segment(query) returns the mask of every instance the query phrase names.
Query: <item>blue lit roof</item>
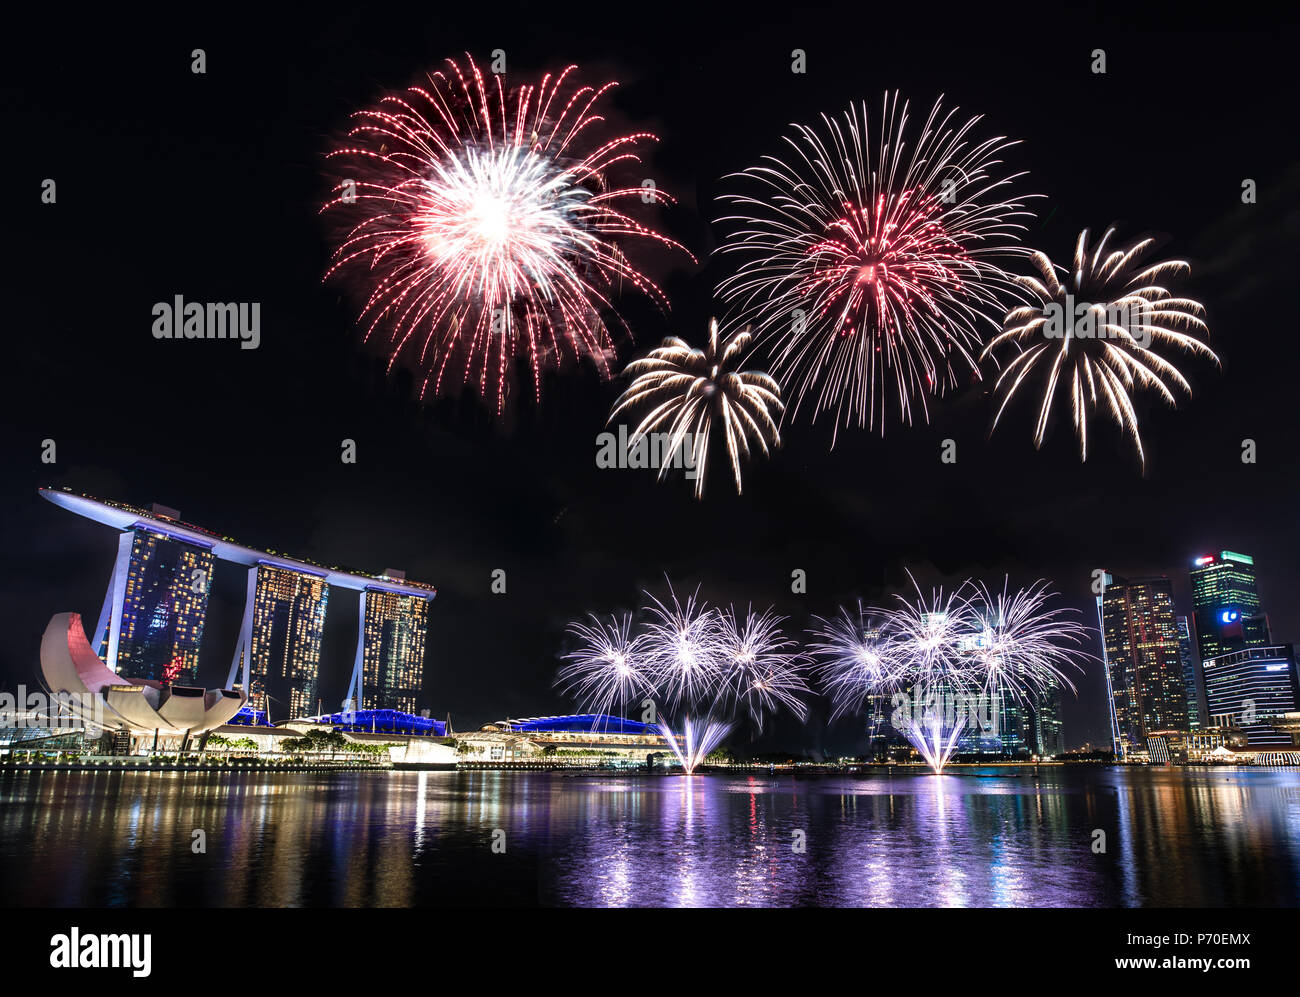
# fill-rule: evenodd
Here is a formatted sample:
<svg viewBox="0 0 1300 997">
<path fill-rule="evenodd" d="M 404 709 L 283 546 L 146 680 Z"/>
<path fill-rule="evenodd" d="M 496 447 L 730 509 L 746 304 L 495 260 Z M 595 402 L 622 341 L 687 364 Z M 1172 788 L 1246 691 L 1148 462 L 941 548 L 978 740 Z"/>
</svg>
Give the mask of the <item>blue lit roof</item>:
<svg viewBox="0 0 1300 997">
<path fill-rule="evenodd" d="M 574 715 L 502 720 L 497 722 L 495 726 L 519 732 L 559 732 L 652 735 L 659 734 L 658 729 L 654 725 L 607 715 L 583 714 Z"/>
<path fill-rule="evenodd" d="M 262 727 L 273 727 L 268 721 L 266 711 L 256 710 L 246 705 L 228 721 L 227 725 Z"/>
<path fill-rule="evenodd" d="M 349 712 L 341 712 L 307 719 L 312 721 L 333 726 L 339 729 L 356 732 L 392 733 L 413 734 L 440 737 L 446 736 L 446 725 L 444 721 L 393 710 L 360 710 Z"/>
</svg>

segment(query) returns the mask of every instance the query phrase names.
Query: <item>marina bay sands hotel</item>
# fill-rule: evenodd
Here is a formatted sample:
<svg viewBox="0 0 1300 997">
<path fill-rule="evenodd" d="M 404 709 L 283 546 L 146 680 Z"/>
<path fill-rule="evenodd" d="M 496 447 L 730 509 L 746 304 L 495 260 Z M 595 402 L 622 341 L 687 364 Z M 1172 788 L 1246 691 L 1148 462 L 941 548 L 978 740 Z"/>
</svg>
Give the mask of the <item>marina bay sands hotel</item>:
<svg viewBox="0 0 1300 997">
<path fill-rule="evenodd" d="M 219 559 L 247 567 L 247 592 L 241 626 L 225 685 L 249 691 L 249 706 L 280 720 L 324 713 L 318 684 L 323 627 L 332 589 L 359 593 L 359 621 L 355 660 L 343 709 L 415 712 L 422 687 L 429 604 L 437 592 L 433 586 L 406 580 L 404 573 L 390 568 L 377 576 L 351 572 L 249 547 L 181 521 L 178 511 L 155 505 L 149 510 L 48 488 L 39 493 L 56 505 L 120 531 L 117 555 L 91 645 L 111 671 L 172 686 L 194 686 L 214 568 Z"/>
</svg>

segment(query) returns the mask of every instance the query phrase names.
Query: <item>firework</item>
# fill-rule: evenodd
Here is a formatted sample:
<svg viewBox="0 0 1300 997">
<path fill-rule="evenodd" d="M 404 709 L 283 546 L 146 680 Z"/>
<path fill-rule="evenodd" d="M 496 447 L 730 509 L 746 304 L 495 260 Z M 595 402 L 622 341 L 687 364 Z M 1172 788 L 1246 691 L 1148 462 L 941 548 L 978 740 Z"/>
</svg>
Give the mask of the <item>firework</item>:
<svg viewBox="0 0 1300 997">
<path fill-rule="evenodd" d="M 758 728 L 762 729 L 764 715 L 784 706 L 802 722 L 807 719 L 807 708 L 801 697 L 810 691 L 803 674 L 803 656 L 797 651 L 795 642 L 782 634 L 780 624 L 785 620 L 770 609 L 761 613 L 748 609 L 743 618 L 731 607 L 718 615 L 725 651 L 722 682 L 725 695 L 740 708 L 744 708 Z"/>
<path fill-rule="evenodd" d="M 865 101 L 838 118 L 822 115 L 820 126 L 793 125 L 786 158 L 764 157 L 762 164 L 735 175 L 748 191 L 721 197 L 738 212 L 719 221 L 737 225 L 720 250 L 741 255 L 739 270 L 720 284 L 719 292 L 758 333 L 759 344 L 774 357 L 772 374 L 786 387 L 794 415 L 807 402 L 814 413 L 833 412 L 834 434 L 852 422 L 883 432 L 890 413 L 910 425 L 916 405 L 927 422 L 929 400 L 955 384 L 963 371 L 979 374 L 973 354 L 984 340 L 983 323 L 996 332 L 1015 285 L 998 260 L 1026 252 L 1016 242 L 1031 212 L 1006 189 L 1024 174 L 1004 175 L 999 155 L 1013 143 L 1001 137 L 976 141 L 971 135 L 981 118 L 962 119 L 936 101 L 919 132 L 910 127 L 908 103 L 887 93 L 873 134 Z"/>
<path fill-rule="evenodd" d="M 1065 671 L 1073 665 L 1086 628 L 1065 618 L 1067 610 L 1046 608 L 1053 594 L 1042 580 L 1012 594 L 1006 587 L 995 598 L 984 585 L 969 580 L 946 594 L 939 588 L 925 595 L 913 579 L 915 600 L 897 596 L 897 607 L 871 611 L 878 624 L 867 626 L 868 615 L 859 606 L 856 617 L 843 609 L 834 621 L 819 620 L 811 650 L 823 660 L 819 670 L 837 716 L 859 710 L 869 700 L 890 695 L 894 708 L 889 722 L 913 745 L 935 772 L 943 771 L 968 729 L 996 727 L 1005 699 L 1030 703 L 1057 687 L 1074 688 Z"/>
<path fill-rule="evenodd" d="M 591 616 L 592 624 L 574 624 L 569 630 L 580 638 L 582 648 L 565 656 L 570 662 L 561 668 L 556 681 L 585 703 L 606 711 L 629 688 L 656 700 L 661 715 L 657 726 L 684 770 L 690 775 L 727 734 L 739 709 L 743 708 L 760 730 L 767 713 L 784 706 L 803 721 L 808 713 L 799 696 L 810 691 L 803 677 L 802 656 L 779 629 L 783 619 L 772 612 L 748 610 L 742 618 L 732 606 L 724 611 L 708 608 L 695 592 L 682 601 L 670 585 L 665 601 L 647 592 L 646 623 L 641 634 L 631 636 L 630 617 L 612 618 L 608 626 Z"/>
<path fill-rule="evenodd" d="M 670 585 L 668 603 L 648 593 L 652 602 L 648 608 L 650 619 L 643 634 L 656 689 L 671 707 L 685 706 L 688 712 L 713 696 L 723 681 L 722 665 L 726 649 L 717 614 L 698 600 L 698 590 L 682 603 Z"/>
<path fill-rule="evenodd" d="M 1044 694 L 1052 687 L 1076 689 L 1068 674 L 1088 629 L 1068 618 L 1069 609 L 1046 607 L 1053 595 L 1045 580 L 1040 579 L 1029 587 L 1010 593 L 1005 585 L 995 596 L 981 583 L 972 583 L 974 591 L 971 601 L 974 624 L 979 634 L 974 652 L 980 664 L 980 676 L 987 690 L 1002 688 L 1019 700 Z"/>
<path fill-rule="evenodd" d="M 898 684 L 900 675 L 898 658 L 882 638 L 878 620 L 872 619 L 859 601 L 855 615 L 842 606 L 838 616 L 832 619 L 814 617 L 815 625 L 810 632 L 815 640 L 808 645 L 808 651 L 819 662 L 816 669 L 832 703 L 832 719 L 851 713 L 860 712 L 870 699 L 892 691 Z"/>
<path fill-rule="evenodd" d="M 631 614 L 624 614 L 621 618 L 611 615 L 608 624 L 592 614 L 589 623 L 574 623 L 567 629 L 579 642 L 579 648 L 563 656 L 569 662 L 558 671 L 557 682 L 565 691 L 586 702 L 598 718 L 614 714 L 616 709 L 621 717 L 626 702 L 651 690 L 643 639 L 630 636 Z"/>
<path fill-rule="evenodd" d="M 1175 259 L 1147 265 L 1141 262 L 1153 241 L 1149 239 L 1105 253 L 1114 229 L 1109 229 L 1090 253 L 1087 229 L 1078 236 L 1073 269 L 1062 283 L 1055 266 L 1041 251 L 1032 255 L 1042 278 L 1024 276 L 1017 279 L 1033 301 L 1008 312 L 1003 331 L 985 347 L 984 356 L 992 355 L 1002 344 L 1015 344 L 1019 351 L 1000 373 L 994 389 L 1002 396 L 993 424 L 994 429 L 1010 401 L 1027 381 L 1042 380 L 1041 399 L 1033 436 L 1036 448 L 1042 445 L 1059 388 L 1068 393 L 1082 461 L 1087 459 L 1088 411 L 1101 409 L 1131 437 L 1141 463 L 1146 463 L 1132 394 L 1147 387 L 1175 408 L 1175 389 L 1191 394 L 1190 385 L 1179 370 L 1160 353 L 1170 348 L 1219 360 L 1195 332 L 1207 333 L 1203 306 L 1190 298 L 1176 297 L 1160 283 L 1166 277 L 1189 272 L 1188 263 Z"/>
<path fill-rule="evenodd" d="M 661 291 L 626 259 L 620 244 L 624 238 L 643 238 L 682 248 L 629 216 L 620 207 L 630 199 L 670 200 L 653 186 L 618 186 L 610 172 L 637 162 L 636 147 L 655 138 L 646 132 L 597 138 L 604 120 L 595 107 L 615 83 L 583 87 L 574 81 L 576 66 L 508 91 L 501 74 L 484 75 L 470 58 L 464 69 L 453 59 L 424 86 L 385 97 L 376 109 L 357 112 L 345 146 L 329 154 L 338 178 L 325 209 L 347 221 L 326 278 L 346 269 L 364 278 L 365 302 L 361 314 L 366 340 L 382 339 L 389 356 L 389 370 L 403 360 L 419 371 L 421 399 L 455 381 L 474 385 L 502 411 L 515 360 L 526 357 L 539 397 L 542 371 L 571 357 L 589 357 L 606 377 L 614 343 L 603 313 L 615 316 L 610 299 L 615 285 L 631 285 L 665 305 Z"/>
<path fill-rule="evenodd" d="M 714 748 L 718 746 L 730 731 L 732 724 L 710 720 L 694 721 L 688 716 L 683 721 L 682 732 L 679 736 L 665 723 L 657 724 L 658 729 L 678 762 L 687 774 L 692 774 Z"/>
<path fill-rule="evenodd" d="M 632 435 L 635 441 L 666 427 L 667 449 L 660 452 L 690 454 L 686 465 L 694 472 L 696 498 L 702 498 L 711 437 L 715 431 L 721 435 L 729 459 L 738 494 L 742 492 L 741 459 L 750 456 L 752 446 L 767 456 L 780 442 L 777 418 L 784 409 L 777 382 L 762 372 L 736 370 L 751 339 L 749 330 L 740 330 L 720 341 L 718 322 L 712 319 L 708 346 L 703 351 L 676 337 L 670 337 L 648 355 L 629 364 L 624 373 L 633 380 L 614 405 L 609 422 L 625 411 L 649 407 Z M 661 461 L 660 478 L 664 478 L 671 461 Z"/>
</svg>

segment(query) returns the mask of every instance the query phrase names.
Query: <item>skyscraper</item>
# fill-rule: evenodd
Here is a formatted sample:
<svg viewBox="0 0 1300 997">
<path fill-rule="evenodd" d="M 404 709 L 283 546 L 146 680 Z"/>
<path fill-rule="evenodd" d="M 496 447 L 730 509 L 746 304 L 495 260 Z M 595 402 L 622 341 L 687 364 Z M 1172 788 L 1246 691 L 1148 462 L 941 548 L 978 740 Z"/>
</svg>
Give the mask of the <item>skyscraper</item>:
<svg viewBox="0 0 1300 997">
<path fill-rule="evenodd" d="M 1111 711 L 1116 755 L 1123 758 L 1146 750 L 1148 731 L 1188 731 L 1188 707 L 1170 582 L 1167 577 L 1130 580 L 1109 576 L 1100 598 L 1103 651 L 1111 695 Z"/>
<path fill-rule="evenodd" d="M 250 654 L 249 682 L 249 706 L 256 710 L 269 710 L 272 717 L 303 717 L 317 713 L 318 680 L 322 637 L 330 587 L 321 576 L 269 563 L 262 563 L 249 570 L 251 616 L 246 615 L 246 634 L 242 634 L 231 670 L 232 679 L 242 666 L 242 654 Z"/>
<path fill-rule="evenodd" d="M 1041 693 L 1034 694 L 1031 699 L 1031 722 L 1028 726 L 1031 747 L 1034 753 L 1042 757 L 1057 756 L 1063 754 L 1065 748 L 1061 718 L 1061 702 L 1062 690 L 1060 685 L 1054 682 Z"/>
<path fill-rule="evenodd" d="M 132 677 L 185 686 L 195 684 L 214 560 L 212 551 L 142 526 L 122 533 L 119 549 L 119 567 L 99 631 L 101 637 L 99 653 L 111 669 Z"/>
<path fill-rule="evenodd" d="M 1260 641 L 1267 642 L 1266 626 L 1261 619 L 1261 609 L 1252 556 L 1223 550 L 1219 555 L 1211 554 L 1196 558 L 1191 569 L 1192 597 L 1197 644 L 1201 662 Z"/>
<path fill-rule="evenodd" d="M 423 686 L 424 655 L 428 616 L 428 601 L 426 597 L 368 588 L 363 594 L 364 609 L 360 709 L 389 709 L 413 714 Z"/>
<path fill-rule="evenodd" d="M 1292 746 L 1291 734 L 1279 730 L 1268 720 L 1296 710 L 1300 697 L 1294 652 L 1291 644 L 1242 648 L 1203 662 L 1208 706 L 1212 725 L 1222 727 L 1238 727 L 1246 733 L 1248 745 L 1253 748 L 1287 748 Z"/>
<path fill-rule="evenodd" d="M 1179 650 L 1187 696 L 1189 729 L 1196 730 L 1205 725 L 1204 720 L 1206 714 L 1203 705 L 1202 689 L 1197 670 L 1197 663 L 1194 651 L 1189 619 L 1181 615 L 1176 618 L 1178 633 Z"/>
</svg>

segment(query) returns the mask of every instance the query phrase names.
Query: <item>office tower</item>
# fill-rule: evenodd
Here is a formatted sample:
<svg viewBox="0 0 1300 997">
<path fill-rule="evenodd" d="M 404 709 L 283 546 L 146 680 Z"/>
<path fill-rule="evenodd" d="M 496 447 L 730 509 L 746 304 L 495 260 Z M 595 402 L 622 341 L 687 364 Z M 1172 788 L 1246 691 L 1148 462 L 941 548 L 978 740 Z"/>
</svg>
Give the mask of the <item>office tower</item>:
<svg viewBox="0 0 1300 997">
<path fill-rule="evenodd" d="M 1179 651 L 1188 704 L 1188 716 L 1189 728 L 1193 730 L 1200 729 L 1206 716 L 1203 704 L 1202 689 L 1198 674 L 1196 660 L 1193 649 L 1193 641 L 1188 617 L 1179 615 L 1176 619 L 1178 631 Z"/>
<path fill-rule="evenodd" d="M 1100 606 L 1103 648 L 1111 697 L 1111 712 L 1117 757 L 1146 752 L 1147 731 L 1188 731 L 1188 709 L 1170 581 L 1165 577 L 1130 580 L 1107 575 L 1108 584 L 1100 596 Z"/>
<path fill-rule="evenodd" d="M 1202 662 L 1256 642 L 1268 642 L 1266 621 L 1250 619 L 1261 615 L 1261 605 L 1257 590 L 1253 560 L 1250 556 L 1223 550 L 1219 555 L 1211 554 L 1196 558 L 1191 569 L 1192 597 L 1197 648 Z"/>
<path fill-rule="evenodd" d="M 242 666 L 242 654 L 249 654 L 249 707 L 266 711 L 276 720 L 316 715 L 322 637 L 330 587 L 321 576 L 265 562 L 249 570 L 249 604 L 245 611 L 245 626 L 231 671 L 232 678 Z"/>
<path fill-rule="evenodd" d="M 1288 748 L 1292 746 L 1290 733 L 1276 730 L 1269 720 L 1297 710 L 1300 697 L 1293 646 L 1289 644 L 1242 648 L 1202 662 L 1211 726 L 1241 728 L 1245 733 L 1250 748 Z"/>
<path fill-rule="evenodd" d="M 1062 689 L 1059 684 L 1053 682 L 1049 687 L 1040 693 L 1033 694 L 1031 700 L 1029 732 L 1032 751 L 1041 757 L 1059 756 L 1065 751 L 1061 714 Z"/>
<path fill-rule="evenodd" d="M 985 750 L 991 750 L 1006 755 L 1024 754 L 1030 752 L 1031 728 L 1032 716 L 1029 709 L 1029 705 L 1004 689 L 998 689 L 992 699 L 991 707 L 997 711 L 997 729 L 992 739 L 986 739 L 988 746 Z"/>
<path fill-rule="evenodd" d="M 363 631 L 361 709 L 390 709 L 413 714 L 422 691 L 425 644 L 428 616 L 428 597 L 375 589 L 368 589 L 363 594 L 364 614 Z"/>
<path fill-rule="evenodd" d="M 1266 613 L 1260 613 L 1242 618 L 1242 633 L 1246 646 L 1252 646 L 1271 645 L 1275 643 L 1272 638 L 1270 623 Z"/>
<path fill-rule="evenodd" d="M 164 684 L 188 686 L 195 684 L 214 560 L 212 551 L 143 526 L 122 533 L 118 564 L 100 628 L 100 655 L 114 671 L 134 678 L 156 680 Z"/>
</svg>

